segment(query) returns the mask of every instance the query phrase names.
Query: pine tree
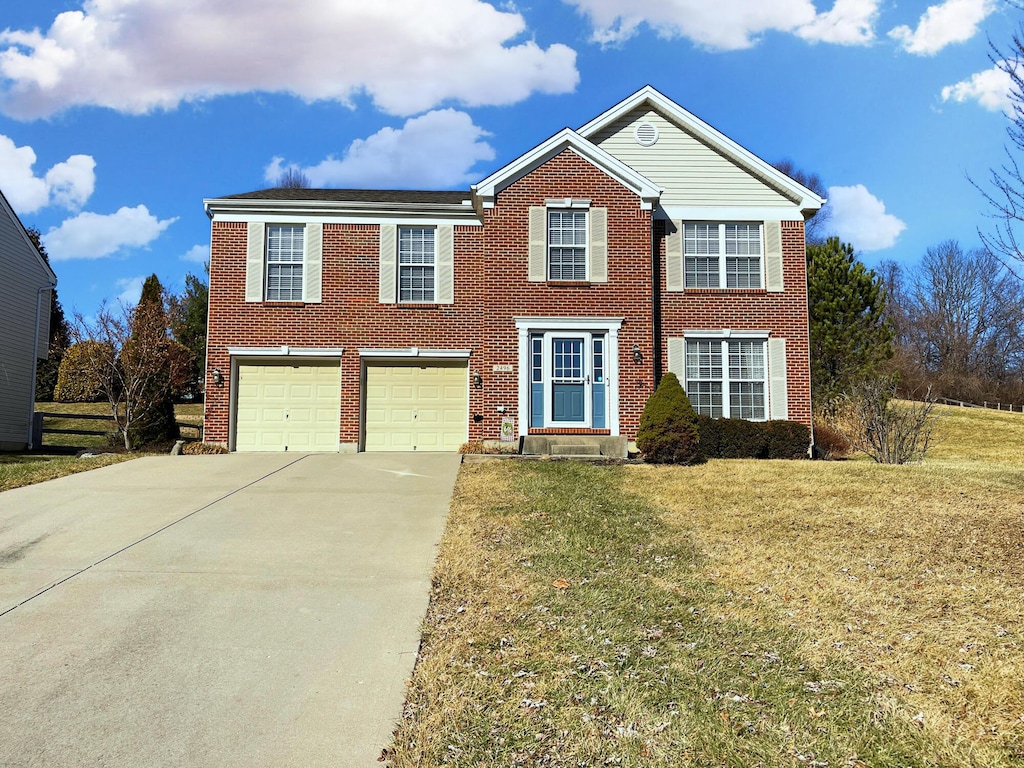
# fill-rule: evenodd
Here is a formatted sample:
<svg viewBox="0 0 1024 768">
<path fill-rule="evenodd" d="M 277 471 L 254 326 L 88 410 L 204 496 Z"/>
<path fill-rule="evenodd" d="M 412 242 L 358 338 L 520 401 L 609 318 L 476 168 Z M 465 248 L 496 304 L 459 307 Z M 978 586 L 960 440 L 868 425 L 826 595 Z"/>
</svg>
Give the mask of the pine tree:
<svg viewBox="0 0 1024 768">
<path fill-rule="evenodd" d="M 819 409 L 825 407 L 839 395 L 852 392 L 859 382 L 877 373 L 883 364 L 892 357 L 893 330 L 885 315 L 885 296 L 881 278 L 855 258 L 853 247 L 833 237 L 822 243 L 808 245 L 808 288 L 812 399 Z"/>
<path fill-rule="evenodd" d="M 690 464 L 699 460 L 697 416 L 675 373 L 665 373 L 655 391 L 646 403 L 641 417 L 637 435 L 637 447 L 644 455 L 645 460 L 652 463 Z"/>
<path fill-rule="evenodd" d="M 130 431 L 130 443 L 135 447 L 177 439 L 180 435 L 174 411 L 173 387 L 170 374 L 170 359 L 172 355 L 180 354 L 179 345 L 169 337 L 169 318 L 165 303 L 165 292 L 157 276 L 153 274 L 145 280 L 138 304 L 134 311 L 131 336 L 131 342 L 122 349 L 122 367 L 131 367 L 136 364 L 136 358 L 149 361 L 153 350 L 158 350 L 154 370 L 146 380 L 139 401 L 141 405 L 139 418 Z"/>
<path fill-rule="evenodd" d="M 204 369 L 206 353 L 207 321 L 209 288 L 206 282 L 191 273 L 185 277 L 185 289 L 180 295 L 169 297 L 169 310 L 171 331 L 176 341 L 188 348 L 192 355 L 192 365 L 189 379 L 184 386 L 182 394 L 190 399 L 197 400 L 202 397 L 204 380 Z"/>
</svg>

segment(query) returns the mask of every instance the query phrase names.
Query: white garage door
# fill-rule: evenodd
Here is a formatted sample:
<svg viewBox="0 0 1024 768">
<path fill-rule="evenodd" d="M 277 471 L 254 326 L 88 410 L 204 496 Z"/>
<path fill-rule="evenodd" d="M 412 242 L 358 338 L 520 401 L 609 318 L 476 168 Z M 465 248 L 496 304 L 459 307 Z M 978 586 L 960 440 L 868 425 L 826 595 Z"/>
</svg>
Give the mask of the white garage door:
<svg viewBox="0 0 1024 768">
<path fill-rule="evenodd" d="M 466 364 L 434 365 L 426 367 L 407 365 L 376 365 L 367 367 L 366 388 L 365 451 L 457 451 L 468 438 L 468 387 Z"/>
<path fill-rule="evenodd" d="M 339 444 L 340 392 L 339 361 L 318 361 L 292 365 L 271 364 L 261 365 L 239 365 L 238 372 L 235 448 L 239 451 L 337 451 Z"/>
</svg>

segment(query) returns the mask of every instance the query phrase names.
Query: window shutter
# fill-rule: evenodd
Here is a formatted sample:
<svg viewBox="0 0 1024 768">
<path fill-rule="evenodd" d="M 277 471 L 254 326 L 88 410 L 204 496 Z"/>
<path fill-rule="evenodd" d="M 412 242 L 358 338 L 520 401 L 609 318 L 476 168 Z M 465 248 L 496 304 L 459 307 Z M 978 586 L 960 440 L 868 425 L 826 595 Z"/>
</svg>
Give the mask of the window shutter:
<svg viewBox="0 0 1024 768">
<path fill-rule="evenodd" d="M 665 247 L 666 255 L 666 286 L 668 291 L 680 291 L 684 290 L 683 261 L 683 227 L 682 222 L 668 221 L 666 225 Z"/>
<path fill-rule="evenodd" d="M 245 296 L 245 302 L 262 302 L 264 297 L 265 225 L 261 222 L 248 222 Z"/>
<path fill-rule="evenodd" d="M 397 288 L 397 226 L 393 224 L 380 224 L 379 263 L 379 303 L 395 303 Z"/>
<path fill-rule="evenodd" d="M 774 420 L 783 420 L 788 419 L 788 393 L 786 369 L 786 341 L 782 338 L 769 338 L 768 344 L 770 418 Z"/>
<path fill-rule="evenodd" d="M 766 291 L 772 292 L 782 292 L 784 288 L 782 253 L 781 224 L 777 221 L 764 221 Z"/>
<path fill-rule="evenodd" d="M 590 231 L 589 236 L 590 260 L 590 282 L 608 282 L 607 216 L 607 208 L 603 207 L 591 208 L 588 215 Z"/>
<path fill-rule="evenodd" d="M 435 301 L 440 304 L 454 304 L 454 237 L 453 226 L 439 226 L 436 231 L 436 259 L 435 264 L 436 286 Z"/>
<path fill-rule="evenodd" d="M 303 301 L 309 303 L 320 303 L 322 299 L 322 267 L 323 227 L 322 223 L 310 223 L 305 226 L 305 248 L 303 270 Z"/>
<path fill-rule="evenodd" d="M 682 336 L 675 338 L 667 338 L 667 345 L 668 356 L 667 365 L 667 372 L 675 374 L 684 388 L 686 380 L 685 375 L 685 340 Z"/>
<path fill-rule="evenodd" d="M 546 282 L 547 264 L 547 212 L 544 206 L 531 206 L 529 210 L 529 281 L 538 282 Z"/>
</svg>

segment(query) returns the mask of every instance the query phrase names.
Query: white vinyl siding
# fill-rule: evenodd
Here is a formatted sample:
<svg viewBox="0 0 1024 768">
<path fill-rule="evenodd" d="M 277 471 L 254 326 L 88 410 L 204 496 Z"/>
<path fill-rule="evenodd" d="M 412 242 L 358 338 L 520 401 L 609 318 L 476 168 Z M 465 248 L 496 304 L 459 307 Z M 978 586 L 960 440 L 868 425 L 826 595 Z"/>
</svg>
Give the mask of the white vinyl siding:
<svg viewBox="0 0 1024 768">
<path fill-rule="evenodd" d="M 50 278 L 12 215 L 0 199 L 0 271 L 3 275 L 0 285 L 0 367 L 0 448 L 21 449 L 27 444 L 32 395 L 32 375 L 34 358 L 43 356 L 48 344 L 48 323 L 51 295 L 49 289 L 39 296 L 38 289 L 50 284 Z M 39 345 L 35 349 L 37 306 L 40 312 Z"/>
<path fill-rule="evenodd" d="M 759 178 L 666 119 L 658 112 L 645 105 L 624 116 L 593 136 L 592 141 L 664 190 L 659 202 L 666 208 L 681 206 L 747 206 L 791 208 L 794 203 Z M 636 142 L 634 133 L 637 125 L 646 121 L 658 130 L 659 138 L 653 146 L 643 147 Z"/>
<path fill-rule="evenodd" d="M 758 289 L 762 287 L 762 261 L 761 228 L 759 223 L 684 223 L 683 228 L 683 267 L 686 288 L 715 288 Z"/>
</svg>

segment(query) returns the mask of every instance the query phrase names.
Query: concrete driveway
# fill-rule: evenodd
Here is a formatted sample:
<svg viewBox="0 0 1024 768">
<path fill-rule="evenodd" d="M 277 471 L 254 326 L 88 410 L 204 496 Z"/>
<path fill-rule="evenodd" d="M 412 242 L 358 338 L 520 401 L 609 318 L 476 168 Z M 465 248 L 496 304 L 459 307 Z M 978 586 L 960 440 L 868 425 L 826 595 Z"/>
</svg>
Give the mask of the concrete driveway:
<svg viewBox="0 0 1024 768">
<path fill-rule="evenodd" d="M 236 454 L 223 456 L 146 458 L 0 494 L 0 766 L 217 766 L 371 766 L 390 740 L 418 648 L 420 622 L 426 610 L 431 570 L 458 467 L 458 456 L 438 454 Z"/>
</svg>

